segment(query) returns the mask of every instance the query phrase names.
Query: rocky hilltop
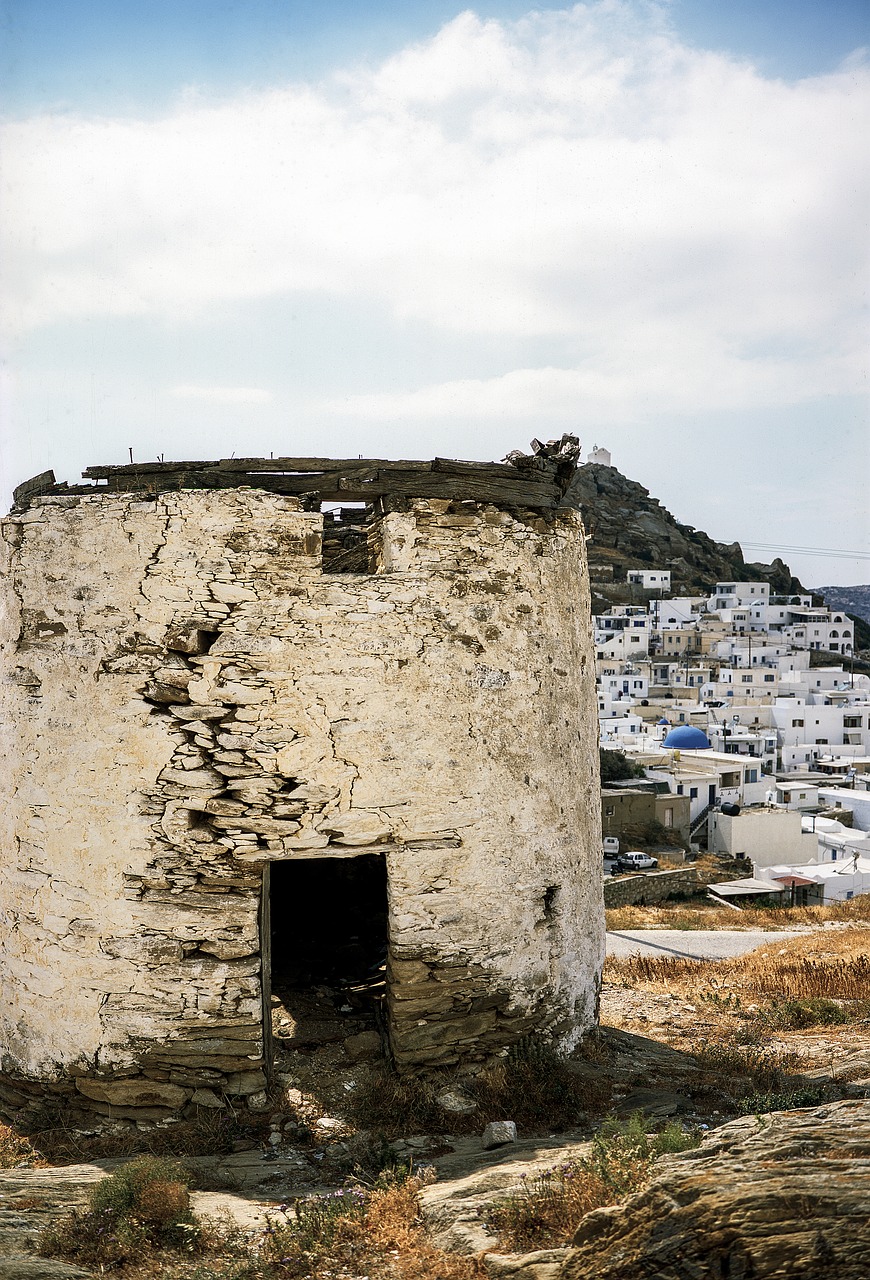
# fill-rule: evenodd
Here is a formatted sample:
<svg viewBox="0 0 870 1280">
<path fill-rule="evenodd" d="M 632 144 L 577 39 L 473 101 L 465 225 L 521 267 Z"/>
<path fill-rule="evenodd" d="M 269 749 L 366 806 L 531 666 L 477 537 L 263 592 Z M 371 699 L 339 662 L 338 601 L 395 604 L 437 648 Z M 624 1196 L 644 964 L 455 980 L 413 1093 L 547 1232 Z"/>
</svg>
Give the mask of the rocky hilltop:
<svg viewBox="0 0 870 1280">
<path fill-rule="evenodd" d="M 819 594 L 823 595 L 828 605 L 833 608 L 843 609 L 852 616 L 860 619 L 870 625 L 870 584 L 849 586 L 824 586 L 816 589 Z"/>
<path fill-rule="evenodd" d="M 770 564 L 744 561 L 740 543 L 724 544 L 711 539 L 706 533 L 676 520 L 649 491 L 611 466 L 587 464 L 577 470 L 569 493 L 579 506 L 590 541 L 589 551 L 590 569 L 597 595 L 617 600 L 622 594 L 605 586 L 609 581 L 624 588 L 626 570 L 656 567 L 671 570 L 673 595 L 708 593 L 718 580 L 769 581 L 773 593 L 783 595 L 806 590 L 779 557 Z"/>
</svg>

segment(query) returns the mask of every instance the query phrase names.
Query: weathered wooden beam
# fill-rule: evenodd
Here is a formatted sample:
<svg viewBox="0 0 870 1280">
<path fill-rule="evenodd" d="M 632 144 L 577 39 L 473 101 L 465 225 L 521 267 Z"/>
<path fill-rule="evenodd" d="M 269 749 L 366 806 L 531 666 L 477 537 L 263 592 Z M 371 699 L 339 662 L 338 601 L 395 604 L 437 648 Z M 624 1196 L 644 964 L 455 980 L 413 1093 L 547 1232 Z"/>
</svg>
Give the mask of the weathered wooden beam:
<svg viewBox="0 0 870 1280">
<path fill-rule="evenodd" d="M 390 460 L 363 458 L 344 459 L 324 458 L 270 458 L 222 459 L 216 465 L 227 471 L 310 473 L 322 472 L 327 473 L 368 468 L 380 470 L 403 469 L 427 472 L 433 469 L 432 461 L 410 460 Z"/>
<path fill-rule="evenodd" d="M 53 470 L 47 470 L 23 482 L 13 489 L 13 501 L 15 505 L 21 505 L 31 498 L 50 492 L 56 485 L 55 476 Z"/>
<path fill-rule="evenodd" d="M 167 474 L 179 471 L 198 471 L 210 468 L 215 468 L 220 464 L 216 461 L 207 460 L 203 461 L 145 462 L 139 463 L 111 465 L 97 465 L 86 468 L 81 474 L 84 479 L 110 479 L 118 475 L 129 475 Z"/>
<path fill-rule="evenodd" d="M 166 475 L 182 472 L 201 472 L 207 470 L 217 470 L 233 473 L 327 473 L 359 470 L 433 472 L 455 475 L 486 475 L 516 478 L 518 469 L 510 464 L 437 458 L 431 461 L 413 460 L 306 458 L 281 457 L 277 458 L 234 458 L 215 460 L 146 461 L 128 464 L 108 464 L 87 467 L 82 473 L 84 479 L 103 480 L 124 476 Z M 551 474 L 555 467 L 549 459 L 528 459 L 532 467 L 522 473 L 532 480 Z"/>
<path fill-rule="evenodd" d="M 537 480 L 548 480 L 553 474 L 555 469 L 552 463 L 544 459 L 532 459 L 533 467 L 527 471 L 518 472 L 517 468 L 509 464 L 501 463 L 470 462 L 436 457 L 431 463 L 432 472 L 454 475 L 472 474 L 498 476 L 514 480 L 521 474 L 533 482 Z"/>
<path fill-rule="evenodd" d="M 325 473 L 262 473 L 230 472 L 217 469 L 111 475 L 105 492 L 132 492 L 152 494 L 188 489 L 227 489 L 245 486 L 292 496 L 312 495 L 321 501 L 371 501 L 378 497 L 436 498 L 474 501 L 544 509 L 554 507 L 562 495 L 557 485 L 545 479 L 531 482 L 520 473 L 507 477 L 467 473 L 453 475 L 412 471 L 382 471 L 367 467 L 363 470 Z"/>
</svg>

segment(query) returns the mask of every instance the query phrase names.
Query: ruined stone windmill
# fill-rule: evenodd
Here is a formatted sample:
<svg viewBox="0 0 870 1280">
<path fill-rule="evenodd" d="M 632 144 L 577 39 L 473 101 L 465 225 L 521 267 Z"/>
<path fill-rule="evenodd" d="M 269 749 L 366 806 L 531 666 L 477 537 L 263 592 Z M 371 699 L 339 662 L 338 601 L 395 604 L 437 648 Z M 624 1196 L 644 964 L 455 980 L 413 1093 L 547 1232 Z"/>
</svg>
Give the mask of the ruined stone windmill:
<svg viewBox="0 0 870 1280">
<path fill-rule="evenodd" d="M 603 945 L 594 677 L 583 532 L 568 489 L 579 449 L 570 437 L 502 464 L 264 459 L 88 468 L 86 486 L 56 484 L 50 472 L 20 487 L 3 531 L 6 595 L 2 624 L 4 783 L 2 822 L 2 1096 L 13 1103 L 49 1091 L 119 1116 L 159 1117 L 194 1105 L 202 1095 L 260 1098 L 271 1065 L 270 983 L 332 979 L 343 955 L 350 974 L 381 971 L 385 1049 L 400 1071 L 483 1061 L 531 1032 L 570 1047 L 594 1021 Z"/>
</svg>

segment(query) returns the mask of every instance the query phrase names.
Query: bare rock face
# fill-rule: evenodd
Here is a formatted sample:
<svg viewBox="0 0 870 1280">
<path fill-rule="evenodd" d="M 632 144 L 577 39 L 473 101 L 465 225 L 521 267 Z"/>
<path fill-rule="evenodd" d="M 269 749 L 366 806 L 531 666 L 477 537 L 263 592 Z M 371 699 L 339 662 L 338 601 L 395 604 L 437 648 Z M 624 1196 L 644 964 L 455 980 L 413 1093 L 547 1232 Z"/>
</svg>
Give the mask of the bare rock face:
<svg viewBox="0 0 870 1280">
<path fill-rule="evenodd" d="M 656 1181 L 624 1205 L 595 1211 L 583 1217 L 561 1272 L 561 1280 L 769 1280 L 794 1277 L 803 1280 L 865 1280 L 870 1274 L 870 1099 L 842 1101 L 814 1109 L 740 1118 L 721 1127 L 697 1150 L 666 1160 Z"/>
</svg>

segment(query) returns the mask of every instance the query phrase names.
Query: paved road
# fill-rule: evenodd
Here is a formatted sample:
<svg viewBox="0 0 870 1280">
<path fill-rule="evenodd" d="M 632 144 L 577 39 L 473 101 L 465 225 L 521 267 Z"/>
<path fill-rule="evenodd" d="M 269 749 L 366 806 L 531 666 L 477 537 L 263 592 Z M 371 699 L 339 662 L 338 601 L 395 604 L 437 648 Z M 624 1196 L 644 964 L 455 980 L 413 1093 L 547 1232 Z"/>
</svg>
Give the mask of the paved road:
<svg viewBox="0 0 870 1280">
<path fill-rule="evenodd" d="M 783 941 L 799 936 L 799 932 L 786 931 L 736 930 L 695 931 L 691 930 L 640 930 L 611 931 L 607 933 L 606 948 L 608 956 L 625 957 L 634 954 L 677 957 L 693 959 L 720 959 L 738 956 L 769 942 Z"/>
</svg>

